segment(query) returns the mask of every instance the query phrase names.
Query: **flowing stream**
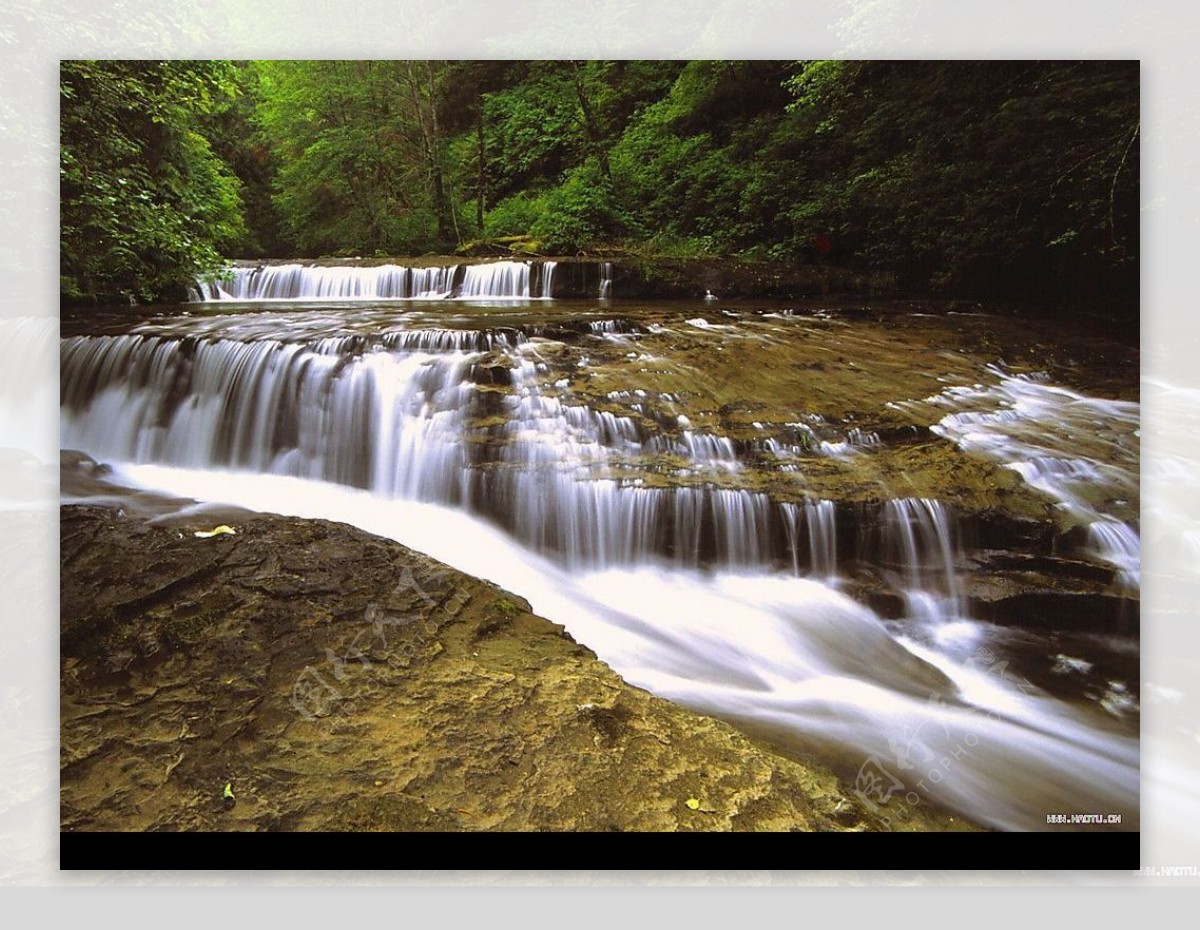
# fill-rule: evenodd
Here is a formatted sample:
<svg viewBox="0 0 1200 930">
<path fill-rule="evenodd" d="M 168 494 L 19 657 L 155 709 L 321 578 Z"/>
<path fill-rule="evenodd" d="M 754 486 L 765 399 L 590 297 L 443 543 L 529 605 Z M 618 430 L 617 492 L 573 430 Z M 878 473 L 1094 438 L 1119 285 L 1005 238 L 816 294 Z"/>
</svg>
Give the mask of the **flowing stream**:
<svg viewBox="0 0 1200 930">
<path fill-rule="evenodd" d="M 458 266 L 409 267 L 390 264 L 375 266 L 345 266 L 293 263 L 234 266 L 228 278 L 197 282 L 192 298 L 199 301 L 330 300 L 397 300 L 457 298 L 528 299 L 532 296 L 552 298 L 555 262 L 504 261 Z M 539 291 L 533 295 L 535 277 Z"/>
<path fill-rule="evenodd" d="M 61 445 L 113 466 L 112 483 L 264 511 L 344 521 L 404 543 L 525 597 L 634 684 L 828 762 L 885 818 L 890 805 L 932 803 L 1001 829 L 1046 829 L 1047 813 L 1121 814 L 1121 829 L 1137 829 L 1138 781 L 1136 641 L 1096 631 L 1035 630 L 998 626 L 973 618 L 969 583 L 986 555 L 951 483 L 967 467 L 1014 472 L 1035 504 L 1078 528 L 1070 564 L 1113 577 L 1104 597 L 1131 598 L 1137 590 L 1136 403 L 1095 399 L 1049 382 L 957 357 L 908 385 L 913 359 L 888 345 L 895 336 L 829 316 L 678 305 L 632 305 L 615 317 L 609 302 L 547 303 L 555 269 L 509 261 L 454 270 L 272 266 L 247 272 L 179 314 L 113 327 L 76 326 L 61 341 Z M 855 391 L 873 363 L 876 388 L 856 408 L 879 413 L 870 423 L 833 405 L 835 358 Z M 808 396 L 777 384 L 759 406 L 743 400 L 779 357 Z M 921 483 L 913 455 L 953 457 L 944 489 Z M 494 308 L 411 300 L 421 296 L 499 297 Z M 880 613 L 862 593 L 869 587 L 894 593 L 900 608 Z M 233 302 L 252 297 L 297 302 L 284 308 Z M 743 351 L 762 365 L 752 374 L 731 354 Z M 317 299 L 356 297 L 362 303 L 331 306 Z M 697 361 L 724 358 L 726 372 Z M 845 361 L 858 339 L 860 362 Z"/>
</svg>

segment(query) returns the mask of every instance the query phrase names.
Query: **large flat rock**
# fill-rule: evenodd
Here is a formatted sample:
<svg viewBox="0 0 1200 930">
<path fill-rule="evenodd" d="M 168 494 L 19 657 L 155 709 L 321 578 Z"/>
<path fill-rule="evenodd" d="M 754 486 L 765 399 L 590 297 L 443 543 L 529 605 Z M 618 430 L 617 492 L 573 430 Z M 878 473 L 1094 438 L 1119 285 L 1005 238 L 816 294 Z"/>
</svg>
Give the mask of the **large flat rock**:
<svg viewBox="0 0 1200 930">
<path fill-rule="evenodd" d="M 803 831 L 972 829 L 970 824 L 925 807 L 883 820 L 822 766 L 778 754 L 722 722 L 695 714 L 627 684 L 559 626 L 532 614 L 522 599 L 396 544 L 340 524 L 234 512 L 222 517 L 236 532 L 199 539 L 194 532 L 215 528 L 212 514 L 149 523 L 111 508 L 70 506 L 62 509 L 61 821 L 63 830 L 799 830 Z"/>
</svg>

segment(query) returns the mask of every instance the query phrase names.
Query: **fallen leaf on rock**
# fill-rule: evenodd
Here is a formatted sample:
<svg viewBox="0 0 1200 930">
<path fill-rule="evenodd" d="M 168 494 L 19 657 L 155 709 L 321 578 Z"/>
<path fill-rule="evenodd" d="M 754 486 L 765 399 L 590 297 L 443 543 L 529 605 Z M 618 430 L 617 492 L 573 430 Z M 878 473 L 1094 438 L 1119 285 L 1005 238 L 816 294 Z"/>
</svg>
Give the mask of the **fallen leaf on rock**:
<svg viewBox="0 0 1200 930">
<path fill-rule="evenodd" d="M 194 536 L 198 538 L 209 538 L 220 535 L 236 535 L 235 529 L 227 525 L 220 525 L 209 531 L 195 531 Z"/>
</svg>

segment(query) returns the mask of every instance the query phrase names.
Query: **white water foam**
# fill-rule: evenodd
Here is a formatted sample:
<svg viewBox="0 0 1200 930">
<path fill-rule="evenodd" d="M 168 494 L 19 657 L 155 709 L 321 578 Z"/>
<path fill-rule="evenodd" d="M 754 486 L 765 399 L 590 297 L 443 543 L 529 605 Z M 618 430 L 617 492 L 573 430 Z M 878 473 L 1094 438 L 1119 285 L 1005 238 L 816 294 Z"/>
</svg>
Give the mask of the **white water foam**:
<svg viewBox="0 0 1200 930">
<path fill-rule="evenodd" d="M 861 771 L 885 768 L 913 794 L 960 811 L 972 819 L 1003 829 L 1045 829 L 1045 812 L 1080 809 L 1123 813 L 1125 829 L 1137 829 L 1137 740 L 1105 729 L 1087 709 L 1065 704 L 1023 684 L 895 638 L 871 611 L 816 580 L 773 576 L 662 570 L 650 567 L 571 573 L 523 548 L 497 529 L 454 510 L 406 501 L 384 501 L 364 491 L 286 477 L 141 465 L 116 465 L 115 478 L 140 487 L 262 511 L 343 521 L 401 542 L 526 597 L 537 612 L 559 622 L 629 681 L 701 712 L 711 713 Z"/>
<path fill-rule="evenodd" d="M 225 279 L 196 281 L 192 299 L 200 301 L 339 301 L 457 299 L 466 300 L 493 299 L 532 299 L 533 262 L 501 261 L 461 266 L 425 267 L 408 267 L 389 264 L 375 266 L 325 265 L 290 263 L 252 267 L 236 265 Z M 555 262 L 542 263 L 540 299 L 551 299 Z"/>
<path fill-rule="evenodd" d="M 1116 567 L 1118 586 L 1135 589 L 1140 585 L 1140 539 L 1135 523 L 1118 515 L 1133 510 L 1138 494 L 1140 404 L 1090 397 L 1048 382 L 1042 375 L 1010 375 L 992 366 L 995 383 L 951 387 L 925 402 L 955 409 L 930 430 L 955 442 L 961 448 L 990 456 L 1016 472 L 1031 486 L 1046 493 L 1088 531 L 1088 552 Z"/>
</svg>

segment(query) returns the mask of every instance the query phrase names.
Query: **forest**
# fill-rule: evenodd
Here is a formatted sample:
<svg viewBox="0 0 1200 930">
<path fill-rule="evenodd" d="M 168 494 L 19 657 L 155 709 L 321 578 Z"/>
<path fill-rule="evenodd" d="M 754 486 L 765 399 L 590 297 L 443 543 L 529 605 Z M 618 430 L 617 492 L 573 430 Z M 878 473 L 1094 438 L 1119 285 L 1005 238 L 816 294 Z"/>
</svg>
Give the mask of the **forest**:
<svg viewBox="0 0 1200 930">
<path fill-rule="evenodd" d="M 197 276 L 217 276 L 230 258 L 418 256 L 428 254 L 624 255 L 738 259 L 751 262 L 825 263 L 892 272 L 909 295 L 1040 300 L 1110 300 L 1136 305 L 1138 280 L 1139 72 L 1138 62 L 927 61 L 500 61 L 64 61 L 61 66 L 61 294 L 66 299 L 176 300 Z"/>
</svg>

